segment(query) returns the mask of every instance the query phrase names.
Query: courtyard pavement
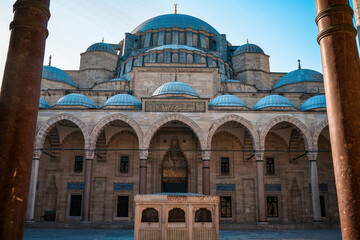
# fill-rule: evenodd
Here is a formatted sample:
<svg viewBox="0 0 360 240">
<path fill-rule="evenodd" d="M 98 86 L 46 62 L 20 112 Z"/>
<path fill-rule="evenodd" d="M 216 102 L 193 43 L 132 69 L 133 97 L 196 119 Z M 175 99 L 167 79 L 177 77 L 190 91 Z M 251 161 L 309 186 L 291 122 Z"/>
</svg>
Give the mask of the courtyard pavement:
<svg viewBox="0 0 360 240">
<path fill-rule="evenodd" d="M 336 230 L 276 230 L 278 231 L 270 230 L 236 230 L 220 231 L 220 240 L 270 240 L 274 239 L 281 240 L 322 240 L 342 240 L 340 228 Z M 25 228 L 24 240 L 91 240 L 129 240 L 133 239 L 133 230 L 88 229 L 56 229 L 34 228 Z"/>
</svg>

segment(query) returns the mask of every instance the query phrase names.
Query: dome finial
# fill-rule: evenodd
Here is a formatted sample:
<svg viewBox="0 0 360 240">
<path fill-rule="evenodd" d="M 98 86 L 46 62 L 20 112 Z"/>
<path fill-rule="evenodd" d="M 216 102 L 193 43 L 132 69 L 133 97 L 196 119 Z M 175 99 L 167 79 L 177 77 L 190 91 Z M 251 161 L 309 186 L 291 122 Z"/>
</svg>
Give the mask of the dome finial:
<svg viewBox="0 0 360 240">
<path fill-rule="evenodd" d="M 301 69 L 301 61 L 302 60 L 298 59 L 298 69 Z"/>
<path fill-rule="evenodd" d="M 102 37 L 102 43 L 104 43 L 104 37 Z"/>
<path fill-rule="evenodd" d="M 177 14 L 177 3 L 174 4 L 175 8 L 175 14 Z"/>
<path fill-rule="evenodd" d="M 247 37 L 247 39 L 247 45 L 249 42 Z"/>
<path fill-rule="evenodd" d="M 48 67 L 49 66 L 51 66 L 51 62 L 52 56 L 50 54 L 49 59 Z"/>
</svg>

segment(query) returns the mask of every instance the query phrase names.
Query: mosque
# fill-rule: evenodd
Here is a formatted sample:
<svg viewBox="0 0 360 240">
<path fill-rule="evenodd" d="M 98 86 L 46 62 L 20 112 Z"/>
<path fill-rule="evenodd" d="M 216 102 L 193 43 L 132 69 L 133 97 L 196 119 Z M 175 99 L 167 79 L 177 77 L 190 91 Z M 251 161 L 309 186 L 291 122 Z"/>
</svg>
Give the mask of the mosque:
<svg viewBox="0 0 360 240">
<path fill-rule="evenodd" d="M 227 39 L 225 34 L 220 33 L 209 24 L 195 17 L 175 12 L 146 20 L 130 32 L 118 43 L 98 42 L 88 47 L 81 55 L 79 70 L 62 70 L 50 64 L 43 67 L 41 93 L 27 213 L 27 221 L 41 221 L 134 222 L 134 195 L 167 192 L 196 193 L 220 196 L 220 223 L 258 223 L 335 222 L 339 220 L 322 73 L 302 68 L 299 61 L 297 69 L 288 73 L 270 72 L 269 56 L 259 46 L 248 42 L 241 45 L 232 45 Z"/>
</svg>

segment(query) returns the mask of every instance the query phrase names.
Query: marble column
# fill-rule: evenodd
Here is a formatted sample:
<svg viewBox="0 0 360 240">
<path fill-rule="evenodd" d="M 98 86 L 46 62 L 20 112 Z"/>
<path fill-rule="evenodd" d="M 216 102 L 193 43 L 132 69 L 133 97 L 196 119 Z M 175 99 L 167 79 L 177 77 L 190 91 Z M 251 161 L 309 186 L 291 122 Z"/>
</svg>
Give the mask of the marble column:
<svg viewBox="0 0 360 240">
<path fill-rule="evenodd" d="M 30 1 L 18 0 L 13 6 L 14 18 L 10 25 L 11 33 L 4 72 L 2 86 L 0 96 L 0 149 L 0 197 L 1 201 L 0 212 L 0 239 L 4 240 L 11 239 L 22 239 L 23 237 L 29 188 L 34 143 L 39 102 L 41 79 L 45 45 L 45 41 L 48 35 L 47 24 L 50 17 L 49 8 L 49 0 L 34 0 Z"/>
<path fill-rule="evenodd" d="M 203 151 L 202 158 L 202 170 L 203 194 L 206 195 L 210 195 L 210 153 L 212 152 L 208 151 Z"/>
<path fill-rule="evenodd" d="M 353 11 L 349 5 L 349 0 L 315 0 L 317 14 L 316 21 L 319 31 L 317 39 L 320 45 L 323 69 L 329 127 L 331 145 L 339 210 L 342 234 L 342 239 L 360 239 L 360 169 L 360 99 L 360 63 L 356 40 L 356 36 L 357 32 L 353 25 Z"/>
<path fill-rule="evenodd" d="M 317 157 L 317 153 L 313 152 L 308 152 L 307 154 L 309 161 L 310 172 L 311 182 L 311 193 L 312 197 L 313 217 L 313 221 L 315 222 L 319 222 L 321 221 L 320 202 L 319 187 L 318 178 L 317 163 L 316 159 Z"/>
<path fill-rule="evenodd" d="M 148 150 L 140 150 L 139 154 L 140 158 L 140 166 L 139 183 L 139 194 L 146 194 L 147 182 L 147 166 Z"/>
<path fill-rule="evenodd" d="M 37 184 L 38 172 L 39 164 L 41 153 L 41 151 L 35 150 L 33 156 L 32 166 L 31 171 L 31 175 L 30 182 L 28 199 L 26 217 L 26 221 L 34 221 L 34 212 L 35 206 L 36 192 Z"/>
<path fill-rule="evenodd" d="M 94 151 L 85 151 L 86 158 L 85 165 L 84 184 L 83 206 L 82 211 L 82 221 L 85 222 L 89 222 L 90 220 L 90 214 L 91 198 L 92 178 L 92 168 L 94 156 Z"/>
<path fill-rule="evenodd" d="M 258 222 L 267 222 L 267 216 L 266 209 L 265 196 L 264 175 L 264 152 L 260 151 L 255 153 L 256 160 L 256 164 L 257 184 L 257 189 L 258 215 Z"/>
</svg>

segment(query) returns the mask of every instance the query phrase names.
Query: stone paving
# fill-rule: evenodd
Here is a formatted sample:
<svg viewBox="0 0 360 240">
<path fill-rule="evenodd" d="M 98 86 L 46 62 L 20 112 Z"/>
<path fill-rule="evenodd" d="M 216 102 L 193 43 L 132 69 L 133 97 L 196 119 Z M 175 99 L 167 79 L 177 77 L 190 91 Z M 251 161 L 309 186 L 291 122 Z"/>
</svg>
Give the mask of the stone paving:
<svg viewBox="0 0 360 240">
<path fill-rule="evenodd" d="M 322 239 L 331 240 L 337 240 L 341 239 L 341 231 L 339 230 L 280 230 L 276 231 L 264 230 L 258 230 L 254 231 L 246 230 L 242 230 L 220 231 L 220 240 L 269 240 L 273 239 L 282 240 L 324 240 Z M 97 229 L 49 229 L 29 228 L 25 229 L 24 240 L 74 240 L 72 239 L 81 240 L 128 240 L 133 239 L 133 230 L 113 230 L 105 229 L 107 230 Z"/>
</svg>

